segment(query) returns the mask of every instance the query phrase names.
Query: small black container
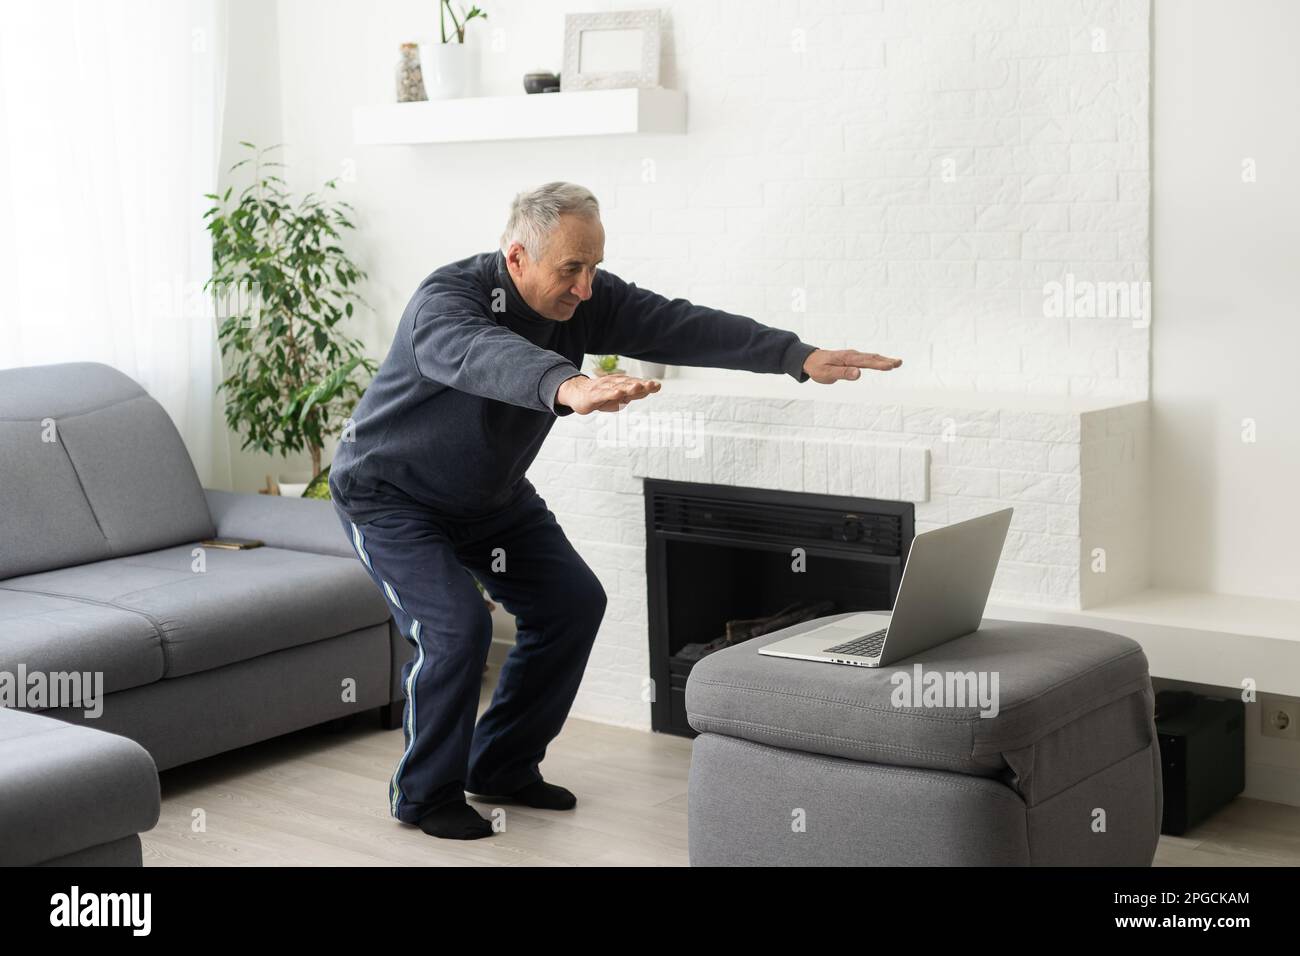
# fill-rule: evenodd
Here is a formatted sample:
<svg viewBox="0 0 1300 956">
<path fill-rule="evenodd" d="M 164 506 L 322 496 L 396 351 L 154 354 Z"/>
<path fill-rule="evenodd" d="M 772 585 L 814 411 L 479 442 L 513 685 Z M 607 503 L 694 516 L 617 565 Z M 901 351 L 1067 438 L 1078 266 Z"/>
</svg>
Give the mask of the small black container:
<svg viewBox="0 0 1300 956">
<path fill-rule="evenodd" d="M 1175 694 L 1166 691 L 1157 695 L 1155 723 L 1160 747 L 1163 783 L 1163 815 L 1161 833 L 1180 836 L 1214 814 L 1245 789 L 1245 708 L 1241 699 L 1222 699 L 1187 693 Z"/>
<path fill-rule="evenodd" d="M 558 92 L 560 88 L 560 77 L 553 73 L 539 72 L 525 74 L 523 80 L 525 92 L 529 94 L 552 92 Z"/>
</svg>

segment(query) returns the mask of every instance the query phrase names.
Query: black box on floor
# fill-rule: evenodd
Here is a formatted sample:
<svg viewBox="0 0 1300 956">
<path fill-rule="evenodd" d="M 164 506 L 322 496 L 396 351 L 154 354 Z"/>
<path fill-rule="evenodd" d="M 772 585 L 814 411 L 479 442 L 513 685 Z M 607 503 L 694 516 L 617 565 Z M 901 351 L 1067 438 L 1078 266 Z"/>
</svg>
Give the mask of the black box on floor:
<svg viewBox="0 0 1300 956">
<path fill-rule="evenodd" d="M 1245 706 L 1241 700 L 1212 698 L 1183 691 L 1162 691 L 1156 697 L 1155 718 L 1161 754 L 1164 801 L 1162 833 L 1180 836 L 1229 802 L 1245 788 Z"/>
</svg>

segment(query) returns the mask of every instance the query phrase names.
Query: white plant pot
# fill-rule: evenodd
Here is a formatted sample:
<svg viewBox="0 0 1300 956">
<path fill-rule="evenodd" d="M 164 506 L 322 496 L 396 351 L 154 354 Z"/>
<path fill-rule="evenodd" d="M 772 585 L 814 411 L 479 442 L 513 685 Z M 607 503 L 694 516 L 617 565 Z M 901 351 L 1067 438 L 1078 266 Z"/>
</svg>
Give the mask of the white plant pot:
<svg viewBox="0 0 1300 956">
<path fill-rule="evenodd" d="M 472 95 L 475 62 L 474 51 L 462 43 L 429 42 L 419 44 L 420 62 L 427 98 L 431 100 L 455 99 Z"/>
<path fill-rule="evenodd" d="M 301 473 L 292 475 L 277 475 L 276 483 L 282 497 L 301 497 L 310 482 L 310 476 L 304 477 Z"/>
<path fill-rule="evenodd" d="M 666 364 L 650 362 L 641 360 L 632 360 L 635 364 L 636 376 L 645 379 L 651 379 L 660 380 L 664 378 L 667 368 Z"/>
</svg>

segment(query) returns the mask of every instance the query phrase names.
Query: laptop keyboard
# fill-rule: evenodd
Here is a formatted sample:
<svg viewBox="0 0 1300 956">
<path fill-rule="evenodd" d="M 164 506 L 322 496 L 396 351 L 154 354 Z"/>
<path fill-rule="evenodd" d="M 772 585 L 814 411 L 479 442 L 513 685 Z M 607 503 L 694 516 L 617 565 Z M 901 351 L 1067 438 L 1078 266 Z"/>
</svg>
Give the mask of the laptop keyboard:
<svg viewBox="0 0 1300 956">
<path fill-rule="evenodd" d="M 822 653 L 842 653 L 869 658 L 874 658 L 879 656 L 883 647 L 887 628 L 885 628 L 827 649 Z"/>
</svg>

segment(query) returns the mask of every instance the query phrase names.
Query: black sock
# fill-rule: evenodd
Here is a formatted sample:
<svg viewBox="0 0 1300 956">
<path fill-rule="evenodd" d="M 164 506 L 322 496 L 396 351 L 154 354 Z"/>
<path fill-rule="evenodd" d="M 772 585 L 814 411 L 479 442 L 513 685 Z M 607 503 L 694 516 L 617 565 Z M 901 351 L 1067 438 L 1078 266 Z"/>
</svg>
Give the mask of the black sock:
<svg viewBox="0 0 1300 956">
<path fill-rule="evenodd" d="M 438 838 L 468 840 L 490 836 L 493 832 L 491 824 L 469 805 L 462 796 L 459 800 L 453 800 L 430 811 L 420 818 L 418 825 L 425 833 Z"/>
<path fill-rule="evenodd" d="M 565 810 L 573 808 L 576 803 L 576 796 L 566 789 L 540 779 L 509 795 L 513 799 L 533 808 L 557 810 Z"/>
</svg>

